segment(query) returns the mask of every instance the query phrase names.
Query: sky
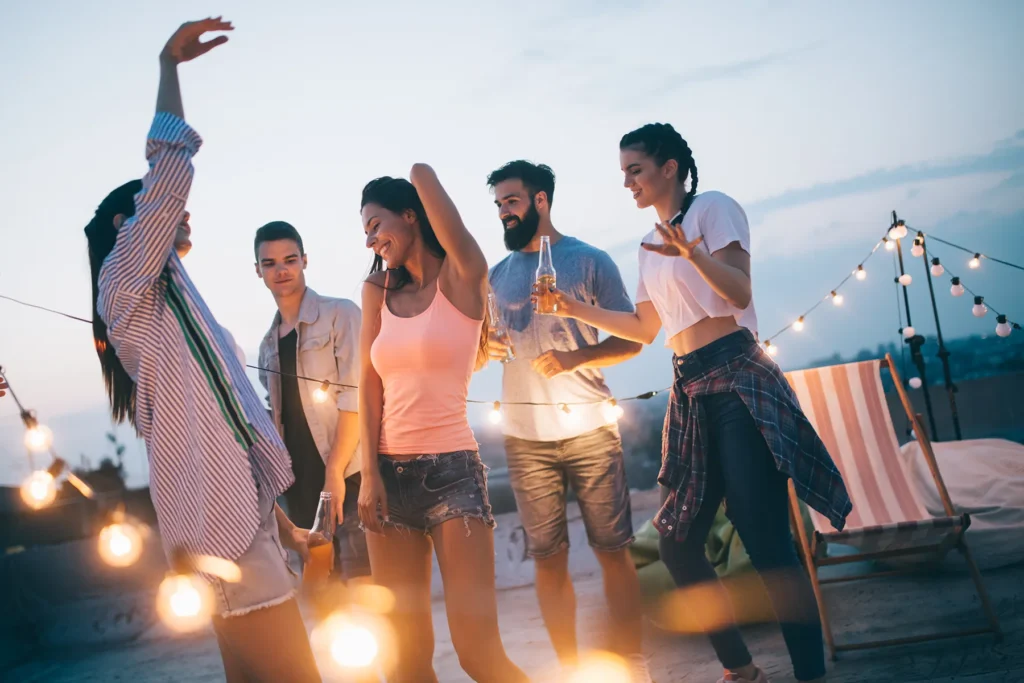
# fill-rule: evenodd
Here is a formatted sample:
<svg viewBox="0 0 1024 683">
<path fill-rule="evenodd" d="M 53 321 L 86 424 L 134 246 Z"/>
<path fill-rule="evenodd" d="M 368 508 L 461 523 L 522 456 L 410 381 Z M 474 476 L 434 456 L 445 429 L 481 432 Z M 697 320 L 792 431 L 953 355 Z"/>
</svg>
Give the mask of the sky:
<svg viewBox="0 0 1024 683">
<path fill-rule="evenodd" d="M 485 183 L 487 172 L 516 157 L 550 164 L 558 176 L 552 217 L 557 228 L 610 251 L 632 293 L 636 283 L 636 244 L 657 219 L 652 210 L 639 211 L 622 185 L 617 143 L 622 134 L 652 120 L 673 123 L 694 149 L 702 190 L 722 190 L 742 203 L 751 221 L 754 292 L 762 336 L 773 334 L 810 307 L 864 259 L 897 210 L 910 226 L 1010 261 L 1024 263 L 1024 4 L 1016 2 L 739 2 L 725 10 L 717 3 L 570 1 L 495 3 L 463 1 L 429 4 L 408 1 L 363 3 L 305 2 L 289 8 L 266 1 L 141 3 L 0 2 L 0 127 L 4 139 L 0 183 L 4 250 L 0 259 L 0 294 L 89 317 L 89 276 L 82 229 L 107 191 L 145 172 L 144 144 L 155 101 L 158 51 L 181 22 L 220 13 L 236 25 L 228 43 L 180 69 L 186 118 L 204 138 L 190 201 L 194 247 L 185 264 L 219 321 L 231 330 L 251 361 L 276 309 L 253 271 L 253 231 L 270 220 L 288 220 L 301 231 L 309 257 L 308 282 L 319 293 L 355 299 L 370 263 L 358 215 L 361 187 L 377 175 L 405 175 L 419 161 L 432 164 L 492 264 L 504 256 L 500 225 Z M 19 396 L 55 433 L 55 449 L 75 465 L 84 453 L 95 465 L 106 452 L 103 388 L 87 325 L 0 300 L 0 360 Z M 899 339 L 892 256 L 880 250 L 867 262 L 868 280 L 846 284 L 844 307 L 823 306 L 808 318 L 806 331 L 781 335 L 777 360 L 785 368 Z M 1020 273 L 988 262 L 978 271 L 966 271 L 967 255 L 935 244 L 935 253 L 998 310 L 1024 322 Z M 659 339 L 640 356 L 607 372 L 612 391 L 623 397 L 669 384 L 669 355 Z M 29 472 L 16 407 L 0 398 L 0 484 L 15 484 Z M 992 334 L 996 320 L 970 316 L 970 300 L 949 298 L 947 278 L 935 282 L 945 335 Z M 925 335 L 934 331 L 922 263 L 907 255 L 913 323 Z M 472 380 L 472 398 L 498 399 L 500 367 L 490 367 Z M 145 483 L 144 451 L 124 429 L 131 485 Z"/>
</svg>

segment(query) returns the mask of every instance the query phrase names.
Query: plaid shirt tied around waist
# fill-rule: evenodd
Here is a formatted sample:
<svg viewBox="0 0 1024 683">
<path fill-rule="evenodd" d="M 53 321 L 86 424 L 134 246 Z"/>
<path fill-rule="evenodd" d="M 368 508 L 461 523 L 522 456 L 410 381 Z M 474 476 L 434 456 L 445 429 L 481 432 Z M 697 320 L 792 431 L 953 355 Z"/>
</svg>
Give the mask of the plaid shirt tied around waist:
<svg viewBox="0 0 1024 683">
<path fill-rule="evenodd" d="M 722 338 L 690 354 L 673 357 L 675 377 L 663 429 L 662 464 L 657 481 L 670 492 L 652 522 L 662 536 L 675 535 L 676 540 L 683 541 L 703 502 L 707 479 L 707 455 L 704 437 L 708 432 L 701 397 L 718 393 L 736 392 L 747 407 L 774 457 L 779 471 L 793 480 L 798 498 L 830 520 L 836 530 L 842 530 L 852 505 L 840 473 L 823 443 L 800 408 L 796 397 L 780 369 L 758 345 L 749 331 L 743 330 Z"/>
</svg>

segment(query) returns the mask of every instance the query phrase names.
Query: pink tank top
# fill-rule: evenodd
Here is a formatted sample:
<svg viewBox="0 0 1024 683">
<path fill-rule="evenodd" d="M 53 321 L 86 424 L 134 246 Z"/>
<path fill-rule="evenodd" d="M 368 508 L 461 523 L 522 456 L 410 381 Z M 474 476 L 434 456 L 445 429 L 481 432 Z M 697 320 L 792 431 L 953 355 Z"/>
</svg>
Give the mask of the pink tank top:
<svg viewBox="0 0 1024 683">
<path fill-rule="evenodd" d="M 378 451 L 385 455 L 419 455 L 479 449 L 468 420 L 466 400 L 476 358 L 483 321 L 470 318 L 457 309 L 442 292 L 438 282 L 433 300 L 424 313 L 408 318 L 394 316 L 387 304 L 386 290 L 381 312 L 380 330 L 371 347 L 371 361 L 383 384 L 384 394 L 381 430 Z"/>
</svg>

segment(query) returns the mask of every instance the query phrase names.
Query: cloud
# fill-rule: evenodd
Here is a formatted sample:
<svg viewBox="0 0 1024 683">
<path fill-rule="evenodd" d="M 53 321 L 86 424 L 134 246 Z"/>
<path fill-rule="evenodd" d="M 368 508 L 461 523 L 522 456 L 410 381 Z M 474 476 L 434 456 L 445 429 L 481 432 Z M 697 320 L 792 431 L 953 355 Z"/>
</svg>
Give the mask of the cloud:
<svg viewBox="0 0 1024 683">
<path fill-rule="evenodd" d="M 1024 146 L 1001 144 L 1008 141 L 1001 141 L 987 154 L 969 156 L 942 162 L 932 162 L 902 166 L 890 169 L 877 169 L 852 177 L 787 191 L 775 196 L 748 202 L 746 208 L 751 217 L 769 212 L 819 201 L 884 189 L 915 182 L 949 179 L 983 173 L 1006 171 L 1016 172 L 1024 171 Z M 1017 139 L 1024 139 L 1023 130 L 1017 133 Z"/>
<path fill-rule="evenodd" d="M 666 77 L 662 83 L 652 90 L 652 95 L 659 95 L 667 93 L 685 86 L 709 82 L 742 78 L 750 75 L 767 67 L 783 63 L 799 55 L 816 49 L 821 46 L 823 42 L 816 42 L 805 46 L 789 50 L 772 53 L 750 59 L 724 64 L 707 66 L 681 72 L 677 72 Z"/>
</svg>

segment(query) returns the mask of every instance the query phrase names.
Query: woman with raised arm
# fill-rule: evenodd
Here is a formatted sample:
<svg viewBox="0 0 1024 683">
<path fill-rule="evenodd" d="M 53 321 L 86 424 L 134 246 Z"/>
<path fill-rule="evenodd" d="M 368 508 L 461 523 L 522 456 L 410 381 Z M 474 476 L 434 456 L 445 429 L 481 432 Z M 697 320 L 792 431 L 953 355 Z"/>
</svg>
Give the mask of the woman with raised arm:
<svg viewBox="0 0 1024 683">
<path fill-rule="evenodd" d="M 295 576 L 286 564 L 282 543 L 305 554 L 308 531 L 294 528 L 275 504 L 275 498 L 292 483 L 289 455 L 252 386 L 225 330 L 217 323 L 183 267 L 178 254 L 187 251 L 189 228 L 186 207 L 193 176 L 192 159 L 203 141 L 185 121 L 176 67 L 227 41 L 223 35 L 206 42 L 200 40 L 206 32 L 232 30 L 232 25 L 217 18 L 183 24 L 161 51 L 157 106 L 145 149 L 150 169 L 142 180 L 129 181 L 106 196 L 86 229 L 93 287 L 93 334 L 115 422 L 129 421 L 145 441 L 151 470 L 150 487 L 162 541 L 169 558 L 179 554 L 216 556 L 233 561 L 242 572 L 239 584 L 209 577 L 215 598 L 214 625 L 228 683 L 247 681 L 321 681 L 294 595 Z"/>
<path fill-rule="evenodd" d="M 366 530 L 374 581 L 395 592 L 398 648 L 394 683 L 436 681 L 432 666 L 434 642 L 431 614 L 431 545 L 435 550 L 442 575 L 450 633 L 463 670 L 475 681 L 501 683 L 528 680 L 505 654 L 498 628 L 492 516 L 484 468 L 467 414 L 467 392 L 473 370 L 487 360 L 486 300 L 488 268 L 482 251 L 463 223 L 456 208 L 430 167 L 419 163 L 412 168 L 410 180 L 382 177 L 368 183 L 362 193 L 361 214 L 367 245 L 376 255 L 362 295 L 361 379 L 359 385 L 363 482 L 359 499 L 359 516 Z"/>
<path fill-rule="evenodd" d="M 607 311 L 557 292 L 558 314 L 576 318 L 619 337 L 651 344 L 663 328 L 673 354 L 674 382 L 664 426 L 661 472 L 662 506 L 652 522 L 661 534 L 660 555 L 680 588 L 709 584 L 722 603 L 729 599 L 704 553 L 706 537 L 722 501 L 768 591 L 778 617 L 798 681 L 823 681 L 825 669 L 820 621 L 809 579 L 801 568 L 790 531 L 787 481 L 792 479 L 801 498 L 841 530 L 852 507 L 839 471 L 802 411 L 780 369 L 756 342 L 757 326 L 750 275 L 750 236 L 746 214 L 737 202 L 721 192 L 697 193 L 697 166 L 686 142 L 669 124 L 649 124 L 624 136 L 620 143 L 621 169 L 638 208 L 654 207 L 660 221 L 641 243 L 636 313 Z M 731 624 L 706 624 L 710 640 L 726 672 L 722 681 L 766 682 L 766 675 L 755 666 L 733 619 Z"/>
</svg>

